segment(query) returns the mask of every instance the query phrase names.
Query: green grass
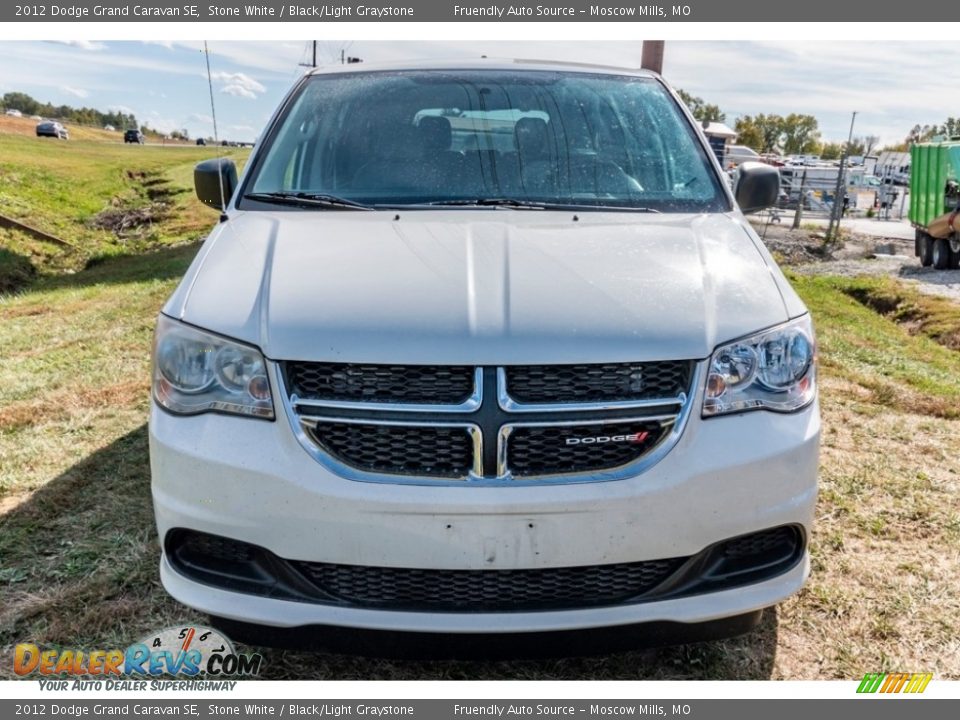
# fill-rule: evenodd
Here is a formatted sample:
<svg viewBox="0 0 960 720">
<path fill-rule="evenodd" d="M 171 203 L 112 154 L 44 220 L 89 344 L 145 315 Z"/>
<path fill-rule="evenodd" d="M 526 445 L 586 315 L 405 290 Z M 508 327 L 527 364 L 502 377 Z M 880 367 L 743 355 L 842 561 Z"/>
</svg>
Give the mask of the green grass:
<svg viewBox="0 0 960 720">
<path fill-rule="evenodd" d="M 195 199 L 192 187 L 192 170 L 197 161 L 219 154 L 230 155 L 243 164 L 248 150 L 181 146 L 139 146 L 91 141 L 45 142 L 29 136 L 0 134 L 0 213 L 61 239 L 63 244 L 48 242 L 16 230 L 0 228 L 0 248 L 33 266 L 38 274 L 80 270 L 90 259 L 127 253 L 136 253 L 174 243 L 197 239 L 213 221 L 213 214 Z M 127 212 L 149 209 L 155 220 L 119 233 L 96 222 L 105 213 Z M 15 274 L 0 255 L 0 293 L 24 286 L 22 273 Z"/>
<path fill-rule="evenodd" d="M 960 350 L 960 305 L 944 297 L 925 294 L 886 277 L 864 277 L 845 283 L 840 289 L 868 307 L 906 327 L 914 335 L 923 335 L 952 350 Z"/>
<path fill-rule="evenodd" d="M 960 353 L 938 342 L 934 335 L 950 324 L 955 333 L 960 326 L 960 307 L 943 299 L 924 297 L 889 279 L 792 276 L 791 281 L 802 296 L 816 319 L 821 363 L 825 369 L 872 392 L 877 403 L 949 418 L 960 417 Z M 921 316 L 922 307 L 929 311 L 936 310 L 924 332 L 914 333 L 893 315 L 886 317 L 856 298 L 882 292 L 893 297 L 913 298 L 913 321 Z"/>
</svg>

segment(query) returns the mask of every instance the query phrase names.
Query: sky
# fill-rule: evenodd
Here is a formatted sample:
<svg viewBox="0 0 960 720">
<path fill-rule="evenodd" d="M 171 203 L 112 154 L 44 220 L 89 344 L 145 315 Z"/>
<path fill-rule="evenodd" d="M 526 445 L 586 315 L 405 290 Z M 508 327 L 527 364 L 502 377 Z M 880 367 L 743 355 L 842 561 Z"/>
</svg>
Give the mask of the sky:
<svg viewBox="0 0 960 720">
<path fill-rule="evenodd" d="M 670 83 L 722 108 L 730 126 L 743 114 L 799 112 L 816 116 L 824 140 L 846 140 L 852 112 L 857 111 L 855 136 L 878 135 L 882 144 L 900 143 L 915 124 L 940 124 L 949 116 L 960 116 L 960 104 L 955 93 L 944 92 L 949 68 L 960 68 L 960 44 L 871 41 L 819 42 L 669 41 L 666 46 L 663 75 Z M 186 128 L 193 137 L 213 135 L 211 104 L 202 42 L 78 41 L 62 42 L 0 41 L 0 92 L 23 91 L 44 102 L 134 112 L 140 121 L 162 131 Z M 265 42 L 213 41 L 209 46 L 219 137 L 247 142 L 255 139 L 288 89 L 304 70 L 299 64 L 310 60 L 310 41 Z M 488 57 L 534 58 L 637 67 L 640 59 L 640 42 L 471 42 L 355 41 L 319 41 L 318 64 L 338 64 L 341 50 L 372 63 L 419 59 L 436 60 Z"/>
</svg>

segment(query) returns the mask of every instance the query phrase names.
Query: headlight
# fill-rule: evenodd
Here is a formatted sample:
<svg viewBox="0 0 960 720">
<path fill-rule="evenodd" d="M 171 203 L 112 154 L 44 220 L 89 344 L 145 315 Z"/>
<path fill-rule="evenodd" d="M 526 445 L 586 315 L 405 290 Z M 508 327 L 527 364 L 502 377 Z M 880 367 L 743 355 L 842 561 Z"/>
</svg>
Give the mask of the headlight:
<svg viewBox="0 0 960 720">
<path fill-rule="evenodd" d="M 209 411 L 217 411 L 273 419 L 274 413 L 269 381 L 267 377 L 265 359 L 259 350 L 188 326 L 161 315 L 158 321 L 154 345 L 153 390 L 156 403 L 176 414 L 196 414 Z"/>
<path fill-rule="evenodd" d="M 816 359 L 814 335 L 809 315 L 797 320 L 717 348 L 711 358 L 708 369 L 703 408 L 703 417 L 756 409 L 790 412 L 801 408 L 812 402 L 816 395 Z"/>
</svg>

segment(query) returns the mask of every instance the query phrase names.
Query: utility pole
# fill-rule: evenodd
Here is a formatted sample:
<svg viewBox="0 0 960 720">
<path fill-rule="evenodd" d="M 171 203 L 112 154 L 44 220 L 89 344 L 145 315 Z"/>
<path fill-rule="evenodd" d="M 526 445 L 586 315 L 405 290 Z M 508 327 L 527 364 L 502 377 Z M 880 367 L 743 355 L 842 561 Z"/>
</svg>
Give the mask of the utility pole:
<svg viewBox="0 0 960 720">
<path fill-rule="evenodd" d="M 846 162 L 852 142 L 854 125 L 857 111 L 853 111 L 852 116 L 848 141 L 841 156 L 838 176 L 835 191 L 834 200 L 827 231 L 826 240 L 833 240 L 836 232 L 838 233 L 843 206 L 843 200 L 841 196 L 841 192 L 845 193 L 845 180 L 844 175 Z"/>
<path fill-rule="evenodd" d="M 804 199 L 807 174 L 807 170 L 804 169 L 801 179 L 799 194 L 799 199 L 797 208 L 792 225 L 793 230 L 799 229 L 801 224 L 805 198 Z"/>
<path fill-rule="evenodd" d="M 643 69 L 651 70 L 661 75 L 662 73 L 664 50 L 665 41 L 649 41 L 645 40 L 642 44 L 642 58 L 641 65 Z"/>
<path fill-rule="evenodd" d="M 312 43 L 312 63 L 299 63 L 299 66 L 317 68 L 317 42 L 315 39 Z"/>
</svg>

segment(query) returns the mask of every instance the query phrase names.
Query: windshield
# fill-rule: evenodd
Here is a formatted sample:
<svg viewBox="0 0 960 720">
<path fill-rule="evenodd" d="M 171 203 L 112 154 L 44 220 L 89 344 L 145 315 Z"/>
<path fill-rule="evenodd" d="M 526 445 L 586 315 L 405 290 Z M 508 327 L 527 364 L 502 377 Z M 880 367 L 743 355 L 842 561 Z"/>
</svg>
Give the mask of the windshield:
<svg viewBox="0 0 960 720">
<path fill-rule="evenodd" d="M 580 207 L 646 209 L 662 212 L 698 212 L 730 209 L 714 172 L 688 121 L 662 85 L 652 78 L 538 71 L 432 71 L 314 75 L 302 85 L 260 153 L 244 190 L 262 200 L 270 194 L 311 194 L 375 206 L 467 204 L 473 201 L 508 200 L 531 204 L 568 205 Z"/>
</svg>

